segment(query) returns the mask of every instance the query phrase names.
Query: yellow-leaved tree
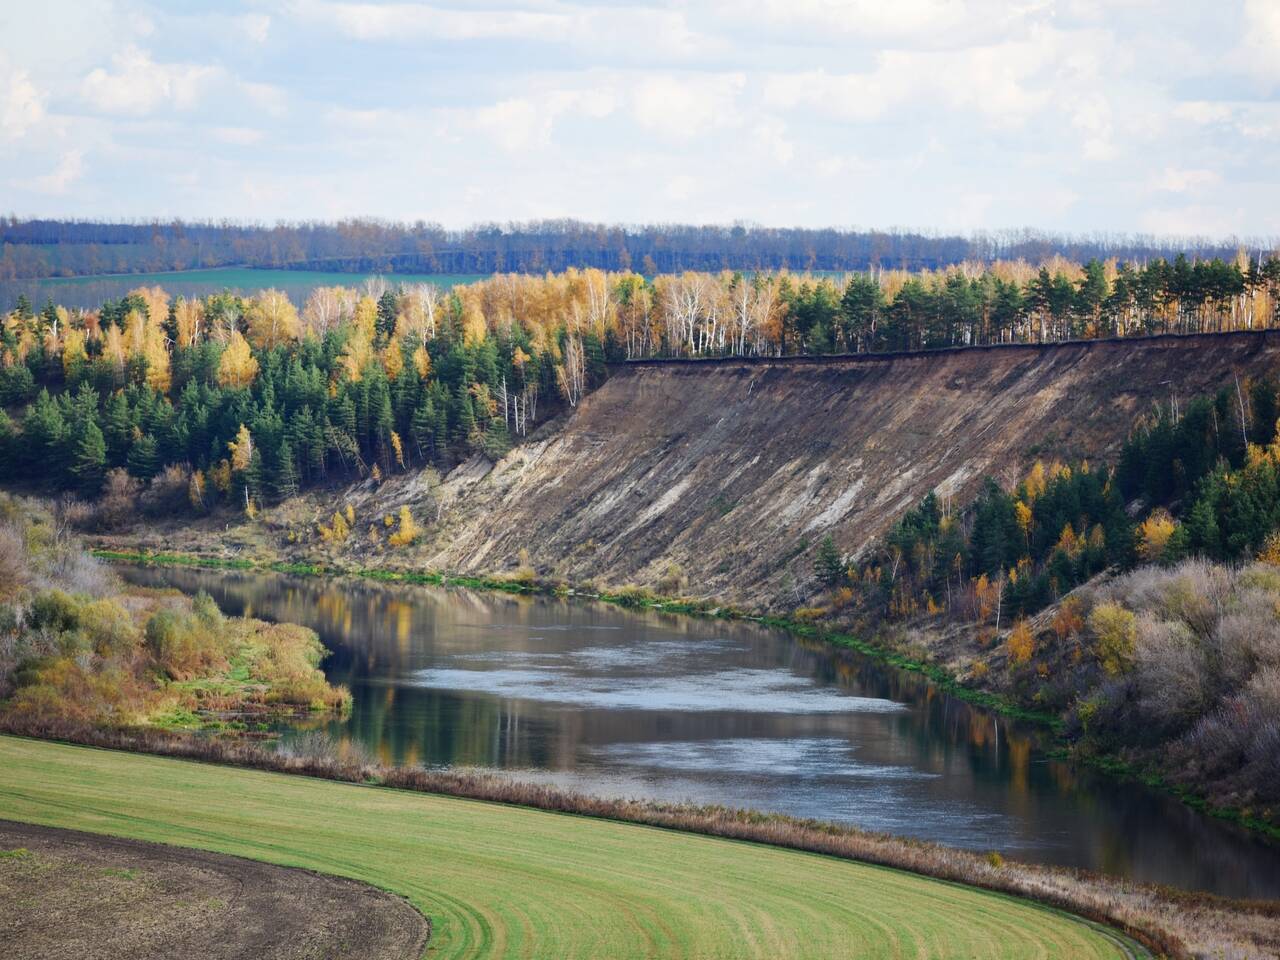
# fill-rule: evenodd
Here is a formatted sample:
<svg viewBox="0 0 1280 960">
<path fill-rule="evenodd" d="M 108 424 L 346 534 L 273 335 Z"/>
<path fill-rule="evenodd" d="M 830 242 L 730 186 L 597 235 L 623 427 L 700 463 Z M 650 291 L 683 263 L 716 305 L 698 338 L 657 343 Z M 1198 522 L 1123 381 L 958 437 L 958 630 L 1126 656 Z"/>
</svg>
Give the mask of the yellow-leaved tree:
<svg viewBox="0 0 1280 960">
<path fill-rule="evenodd" d="M 1113 601 L 1107 601 L 1095 607 L 1088 617 L 1088 625 L 1094 639 L 1094 652 L 1103 668 L 1109 675 L 1116 676 L 1129 670 L 1133 663 L 1136 638 L 1136 615 Z"/>
<path fill-rule="evenodd" d="M 416 523 L 408 506 L 401 506 L 399 513 L 399 528 L 389 537 L 388 542 L 393 546 L 406 546 L 412 543 L 421 534 L 421 530 Z"/>
<path fill-rule="evenodd" d="M 159 320 L 148 320 L 145 325 L 141 353 L 146 362 L 146 377 L 148 385 L 158 392 L 167 393 L 171 382 L 170 357 L 166 343 L 166 336 Z"/>
<path fill-rule="evenodd" d="M 298 340 L 301 330 L 301 322 L 297 310 L 284 292 L 269 288 L 251 300 L 246 313 L 250 339 L 257 348 L 268 349 Z"/>
<path fill-rule="evenodd" d="M 376 332 L 377 310 L 377 301 L 368 295 L 360 299 L 356 304 L 353 321 L 343 350 L 338 360 L 345 369 L 349 380 L 359 381 L 364 370 L 374 355 L 373 344 Z"/>
<path fill-rule="evenodd" d="M 1177 528 L 1177 523 L 1165 509 L 1157 508 L 1140 524 L 1138 551 L 1143 560 L 1149 563 L 1159 563 L 1163 559 L 1170 539 Z"/>
<path fill-rule="evenodd" d="M 431 362 L 430 357 L 426 348 L 422 346 L 418 346 L 414 351 L 412 359 L 415 368 L 420 378 L 425 379 L 429 374 L 431 370 Z M 519 352 L 519 346 L 515 349 Z"/>
<path fill-rule="evenodd" d="M 86 337 L 84 331 L 79 329 L 68 327 L 64 336 L 62 348 L 62 361 L 65 375 L 69 378 L 72 371 L 77 365 L 87 360 L 86 343 Z"/>
<path fill-rule="evenodd" d="M 253 444 L 250 432 L 245 425 L 241 423 L 235 440 L 228 442 L 228 447 L 231 453 L 230 464 L 233 473 L 241 473 L 247 471 L 252 464 Z"/>
<path fill-rule="evenodd" d="M 404 368 L 404 358 L 400 343 L 391 340 L 386 346 L 382 354 L 382 364 L 388 380 L 393 382 L 398 379 Z"/>
<path fill-rule="evenodd" d="M 230 338 L 220 357 L 218 371 L 218 381 L 223 387 L 243 388 L 251 385 L 259 370 L 259 366 L 248 343 L 237 329 L 230 333 Z"/>
<path fill-rule="evenodd" d="M 203 511 L 206 506 L 205 494 L 206 488 L 204 473 L 197 468 L 191 474 L 188 485 L 188 500 L 194 510 Z"/>
<path fill-rule="evenodd" d="M 1016 665 L 1023 665 L 1030 661 L 1035 652 L 1036 646 L 1035 636 L 1027 622 L 1020 618 L 1015 624 L 1006 642 L 1006 649 L 1010 662 Z"/>
</svg>

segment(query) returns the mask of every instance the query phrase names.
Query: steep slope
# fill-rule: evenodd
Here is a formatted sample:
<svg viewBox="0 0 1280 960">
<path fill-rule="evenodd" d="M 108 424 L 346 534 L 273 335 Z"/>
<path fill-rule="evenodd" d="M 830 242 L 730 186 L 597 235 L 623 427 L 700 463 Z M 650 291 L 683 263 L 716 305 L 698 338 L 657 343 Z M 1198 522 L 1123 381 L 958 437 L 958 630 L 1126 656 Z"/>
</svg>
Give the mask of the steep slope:
<svg viewBox="0 0 1280 960">
<path fill-rule="evenodd" d="M 491 471 L 472 463 L 448 477 L 449 518 L 431 565 L 461 571 L 500 571 L 514 565 L 522 549 L 541 573 L 611 585 L 655 585 L 675 563 L 687 577 L 687 592 L 754 605 L 797 599 L 809 575 L 812 546 L 829 532 L 845 554 L 856 554 L 931 488 L 965 502 L 988 474 L 1011 482 L 1034 457 L 1112 458 L 1139 411 L 1215 390 L 1239 377 L 1280 367 L 1280 334 L 1256 333 L 992 348 L 811 362 L 788 360 L 653 363 L 622 366 L 547 438 L 517 448 Z"/>
</svg>

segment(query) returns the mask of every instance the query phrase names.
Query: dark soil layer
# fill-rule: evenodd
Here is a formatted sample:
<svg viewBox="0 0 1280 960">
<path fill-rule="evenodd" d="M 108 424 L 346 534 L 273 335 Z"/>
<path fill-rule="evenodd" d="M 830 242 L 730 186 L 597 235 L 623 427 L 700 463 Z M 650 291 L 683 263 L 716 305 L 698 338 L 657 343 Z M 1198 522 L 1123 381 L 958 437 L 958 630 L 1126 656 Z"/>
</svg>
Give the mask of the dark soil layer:
<svg viewBox="0 0 1280 960">
<path fill-rule="evenodd" d="M 402 898 L 353 881 L 211 853 L 0 820 L 0 940 L 6 960 L 162 960 L 195 956 L 205 960 L 329 960 L 419 960 L 430 932 L 429 922 Z"/>
</svg>

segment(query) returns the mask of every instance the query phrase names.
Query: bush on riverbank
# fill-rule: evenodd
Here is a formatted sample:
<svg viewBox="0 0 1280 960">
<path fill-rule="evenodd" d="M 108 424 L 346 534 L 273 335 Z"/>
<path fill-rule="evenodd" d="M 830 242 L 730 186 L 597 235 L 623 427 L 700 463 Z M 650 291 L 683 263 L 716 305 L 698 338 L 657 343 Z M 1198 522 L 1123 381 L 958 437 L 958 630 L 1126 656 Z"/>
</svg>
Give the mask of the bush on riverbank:
<svg viewBox="0 0 1280 960">
<path fill-rule="evenodd" d="M 280 710 L 346 710 L 351 703 L 348 691 L 330 686 L 318 666 L 325 652 L 315 633 L 299 626 L 223 616 L 207 595 L 190 600 L 175 592 L 124 589 L 41 509 L 10 498 L 0 498 L 0 583 L 5 584 L 0 604 L 0 712 L 41 722 L 61 721 L 94 724 L 164 724 L 186 726 L 226 721 L 241 725 Z"/>
<path fill-rule="evenodd" d="M 1280 621 L 1280 567 L 1260 563 L 1234 568 L 1194 559 L 1172 568 L 1144 567 L 1077 595 L 1088 624 L 1081 636 L 1064 638 L 1066 643 L 1083 643 L 1106 666 L 1099 645 L 1111 644 L 1114 670 L 1103 670 L 1095 688 L 1077 702 L 1068 715 L 1069 730 L 1091 749 L 1119 754 L 1145 764 L 1159 762 L 1166 775 L 1178 785 L 1206 793 L 1215 803 L 1256 810 L 1266 820 L 1280 805 Z M 1040 636 L 1048 646 L 1060 642 L 1051 629 Z"/>
</svg>

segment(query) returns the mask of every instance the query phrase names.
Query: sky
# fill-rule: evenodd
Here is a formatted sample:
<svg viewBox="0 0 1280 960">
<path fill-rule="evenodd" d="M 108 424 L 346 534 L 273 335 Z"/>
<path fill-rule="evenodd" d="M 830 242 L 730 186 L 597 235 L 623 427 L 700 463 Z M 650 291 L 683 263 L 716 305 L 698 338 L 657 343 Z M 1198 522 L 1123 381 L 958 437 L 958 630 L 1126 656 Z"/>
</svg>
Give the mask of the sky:
<svg viewBox="0 0 1280 960">
<path fill-rule="evenodd" d="M 1028 227 L 1059 232 L 1274 238 L 1280 231 L 1280 0 L 715 0 L 663 3 L 553 0 L 411 3 L 308 0 L 148 3 L 137 0 L 0 0 L 0 213 L 104 219 L 168 217 L 262 221 L 371 217 L 452 225 L 562 217 L 621 223 L 679 222 L 921 229 L 961 233 Z"/>
</svg>

